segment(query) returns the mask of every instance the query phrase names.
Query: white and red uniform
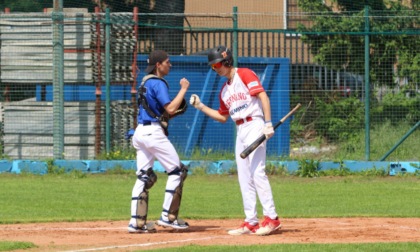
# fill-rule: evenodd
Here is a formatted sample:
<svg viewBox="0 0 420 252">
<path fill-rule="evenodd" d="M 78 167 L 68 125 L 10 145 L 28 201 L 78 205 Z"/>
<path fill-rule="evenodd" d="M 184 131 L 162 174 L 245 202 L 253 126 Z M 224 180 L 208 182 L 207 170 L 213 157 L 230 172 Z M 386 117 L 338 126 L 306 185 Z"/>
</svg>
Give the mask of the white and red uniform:
<svg viewBox="0 0 420 252">
<path fill-rule="evenodd" d="M 247 68 L 236 68 L 233 79 L 224 83 L 219 95 L 220 105 L 218 112 L 223 115 L 229 114 L 232 119 L 236 124 L 237 132 L 235 154 L 239 181 L 243 202 L 245 215 L 246 217 L 245 221 L 253 225 L 258 224 L 257 207 L 257 194 L 263 209 L 263 215 L 275 219 L 277 216 L 270 184 L 267 176 L 265 172 L 266 160 L 266 140 L 246 158 L 242 159 L 239 154 L 260 136 L 264 125 L 264 116 L 261 101 L 255 96 L 259 93 L 265 91 L 257 75 L 251 70 Z"/>
</svg>

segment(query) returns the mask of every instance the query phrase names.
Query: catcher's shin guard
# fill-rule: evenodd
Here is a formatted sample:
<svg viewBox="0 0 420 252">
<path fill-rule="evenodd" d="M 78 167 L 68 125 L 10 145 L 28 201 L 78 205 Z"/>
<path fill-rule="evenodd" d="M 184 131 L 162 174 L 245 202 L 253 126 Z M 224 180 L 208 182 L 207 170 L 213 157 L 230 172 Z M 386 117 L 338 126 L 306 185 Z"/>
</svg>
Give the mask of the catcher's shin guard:
<svg viewBox="0 0 420 252">
<path fill-rule="evenodd" d="M 143 190 L 138 197 L 137 202 L 136 220 L 138 227 L 142 227 L 146 224 L 147 220 L 148 206 L 148 201 L 149 191 L 148 191 L 154 184 L 157 180 L 157 175 L 153 172 L 152 168 L 149 168 L 146 172 L 142 171 L 140 175 L 139 174 L 138 179 L 144 182 L 144 185 Z"/>
<path fill-rule="evenodd" d="M 173 222 L 173 221 L 177 220 L 180 206 L 182 197 L 183 182 L 184 182 L 186 178 L 188 173 L 188 169 L 185 165 L 181 163 L 181 167 L 180 168 L 176 168 L 175 170 L 168 174 L 169 176 L 174 175 L 180 176 L 180 183 L 175 189 L 173 192 L 173 196 L 172 201 L 170 207 L 168 211 L 168 219 Z"/>
</svg>

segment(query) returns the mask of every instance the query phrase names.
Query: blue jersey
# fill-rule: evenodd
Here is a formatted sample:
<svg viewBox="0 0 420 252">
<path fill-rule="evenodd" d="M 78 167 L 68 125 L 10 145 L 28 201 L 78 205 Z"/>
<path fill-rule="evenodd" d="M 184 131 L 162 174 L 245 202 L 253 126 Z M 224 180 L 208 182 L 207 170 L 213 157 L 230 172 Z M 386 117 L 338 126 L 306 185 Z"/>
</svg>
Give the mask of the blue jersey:
<svg viewBox="0 0 420 252">
<path fill-rule="evenodd" d="M 170 103 L 171 101 L 167 84 L 163 80 L 156 78 L 152 78 L 147 80 L 144 84 L 145 90 L 144 96 L 145 96 L 149 107 L 158 117 L 162 115 L 165 111 L 164 106 Z M 139 111 L 137 120 L 139 125 L 144 123 L 142 122 L 158 122 L 158 119 L 153 118 L 152 116 L 148 114 L 141 104 L 139 104 Z"/>
</svg>

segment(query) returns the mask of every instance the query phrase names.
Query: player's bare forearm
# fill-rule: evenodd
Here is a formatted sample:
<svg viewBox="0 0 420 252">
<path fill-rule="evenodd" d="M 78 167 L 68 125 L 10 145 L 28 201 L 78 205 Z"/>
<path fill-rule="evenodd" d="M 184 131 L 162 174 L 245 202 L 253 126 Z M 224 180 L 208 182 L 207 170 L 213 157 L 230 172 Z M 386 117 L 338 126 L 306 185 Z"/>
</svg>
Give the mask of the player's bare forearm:
<svg viewBox="0 0 420 252">
<path fill-rule="evenodd" d="M 183 78 L 180 82 L 181 87 L 178 93 L 174 99 L 166 106 L 165 105 L 165 109 L 169 114 L 173 114 L 179 107 L 183 100 L 188 89 L 190 84 L 189 83 L 187 79 Z"/>
<path fill-rule="evenodd" d="M 208 107 L 205 104 L 203 108 L 201 111 L 208 116 L 213 119 L 219 122 L 224 123 L 227 121 L 229 116 L 227 115 L 221 115 L 218 111 Z"/>
<path fill-rule="evenodd" d="M 165 108 L 165 109 L 169 114 L 173 114 L 179 107 L 184 98 L 186 91 L 184 92 L 183 93 L 182 88 L 177 95 Z"/>
<path fill-rule="evenodd" d="M 222 123 L 225 123 L 227 120 L 229 116 L 230 115 L 221 115 L 218 111 L 211 108 L 202 103 L 199 96 L 195 94 L 192 94 L 190 98 L 190 104 L 194 106 L 194 107 L 213 119 Z"/>
<path fill-rule="evenodd" d="M 257 97 L 261 100 L 263 112 L 264 114 L 264 118 L 266 122 L 269 121 L 271 121 L 271 109 L 270 100 L 266 92 L 262 92 L 258 94 L 257 93 Z"/>
</svg>

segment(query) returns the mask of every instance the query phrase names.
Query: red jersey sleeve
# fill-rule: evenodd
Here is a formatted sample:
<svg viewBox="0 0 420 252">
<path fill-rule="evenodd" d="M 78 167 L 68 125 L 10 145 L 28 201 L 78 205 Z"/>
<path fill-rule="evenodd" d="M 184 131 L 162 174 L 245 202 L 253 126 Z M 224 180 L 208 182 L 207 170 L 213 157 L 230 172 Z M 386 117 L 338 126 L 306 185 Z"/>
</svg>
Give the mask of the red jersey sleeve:
<svg viewBox="0 0 420 252">
<path fill-rule="evenodd" d="M 250 94 L 250 95 L 254 96 L 259 93 L 265 91 L 258 77 L 255 73 L 255 72 L 248 68 L 239 68 L 238 67 L 237 72 L 244 84 L 248 87 Z"/>
<path fill-rule="evenodd" d="M 219 106 L 220 106 L 218 110 L 219 114 L 224 115 L 228 115 L 229 113 L 229 111 L 222 99 L 222 95 L 221 95 L 225 85 L 227 84 L 225 83 L 222 87 L 219 93 Z"/>
</svg>

